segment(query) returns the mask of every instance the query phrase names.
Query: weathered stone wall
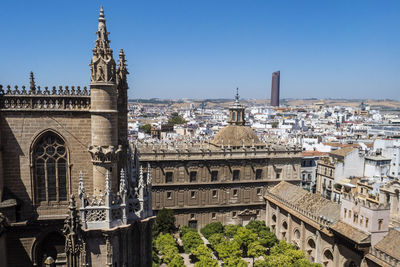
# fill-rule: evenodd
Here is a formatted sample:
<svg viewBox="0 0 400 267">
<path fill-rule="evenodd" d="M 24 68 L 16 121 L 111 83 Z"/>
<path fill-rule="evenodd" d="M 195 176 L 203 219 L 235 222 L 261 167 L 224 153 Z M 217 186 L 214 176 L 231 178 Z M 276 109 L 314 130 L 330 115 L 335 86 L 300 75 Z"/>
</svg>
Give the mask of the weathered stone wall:
<svg viewBox="0 0 400 267">
<path fill-rule="evenodd" d="M 25 220 L 31 218 L 33 214 L 34 194 L 33 178 L 31 174 L 31 163 L 30 152 L 32 144 L 39 135 L 45 131 L 50 129 L 57 133 L 65 140 L 69 155 L 69 176 L 71 179 L 71 183 L 67 182 L 67 192 L 70 184 L 73 193 L 77 194 L 77 190 L 79 182 L 79 172 L 82 171 L 85 184 L 89 190 L 92 188 L 92 171 L 89 153 L 87 151 L 91 141 L 90 117 L 89 113 L 61 113 L 57 112 L 53 113 L 31 112 L 1 112 L 0 128 L 2 133 L 3 154 L 8 155 L 3 158 L 3 164 L 5 181 L 5 185 L 11 195 L 18 199 L 19 203 L 18 220 Z M 66 214 L 65 210 L 59 210 L 57 205 L 47 206 L 45 210 L 38 209 L 38 215 L 53 215 Z"/>
</svg>

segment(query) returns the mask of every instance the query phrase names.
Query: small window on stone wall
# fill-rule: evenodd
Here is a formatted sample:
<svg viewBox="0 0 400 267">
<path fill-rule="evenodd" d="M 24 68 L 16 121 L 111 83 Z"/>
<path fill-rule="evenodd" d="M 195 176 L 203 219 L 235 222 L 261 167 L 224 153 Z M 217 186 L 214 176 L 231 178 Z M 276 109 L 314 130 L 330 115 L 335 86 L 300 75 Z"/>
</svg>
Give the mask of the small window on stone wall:
<svg viewBox="0 0 400 267">
<path fill-rule="evenodd" d="M 240 170 L 234 170 L 233 173 L 233 181 L 239 181 L 240 179 Z"/>
<path fill-rule="evenodd" d="M 167 192 L 167 199 L 172 199 L 172 192 Z"/>
<path fill-rule="evenodd" d="M 261 180 L 262 178 L 262 169 L 257 169 L 256 172 L 256 180 Z"/>
<path fill-rule="evenodd" d="M 233 189 L 233 197 L 237 197 L 238 195 L 238 190 L 237 189 Z"/>
<path fill-rule="evenodd" d="M 217 190 L 213 190 L 212 193 L 212 197 L 215 198 L 218 196 Z"/>
<path fill-rule="evenodd" d="M 232 214 L 232 218 L 236 218 L 237 216 L 237 212 L 233 211 Z"/>
<path fill-rule="evenodd" d="M 379 219 L 378 222 L 378 230 L 382 230 L 383 223 L 383 219 Z"/>
<path fill-rule="evenodd" d="M 196 182 L 197 178 L 197 172 L 195 171 L 191 171 L 190 174 L 190 182 Z"/>
<path fill-rule="evenodd" d="M 216 213 L 214 211 L 212 214 L 212 219 L 216 219 Z"/>
<path fill-rule="evenodd" d="M 213 182 L 214 181 L 218 181 L 218 171 L 212 171 L 211 174 L 211 181 Z"/>
<path fill-rule="evenodd" d="M 193 200 L 196 196 L 196 192 L 194 191 L 189 192 L 191 193 L 191 197 Z"/>
<path fill-rule="evenodd" d="M 172 183 L 173 181 L 173 172 L 166 172 L 165 175 L 165 182 L 168 183 Z"/>
</svg>

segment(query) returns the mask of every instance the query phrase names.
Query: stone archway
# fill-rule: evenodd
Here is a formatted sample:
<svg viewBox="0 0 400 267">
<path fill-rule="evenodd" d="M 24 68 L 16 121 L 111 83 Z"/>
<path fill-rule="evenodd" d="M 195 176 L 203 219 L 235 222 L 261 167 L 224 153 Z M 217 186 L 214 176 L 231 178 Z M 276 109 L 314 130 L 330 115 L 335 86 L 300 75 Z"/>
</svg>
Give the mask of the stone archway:
<svg viewBox="0 0 400 267">
<path fill-rule="evenodd" d="M 32 249 L 32 253 L 33 265 L 39 267 L 45 267 L 45 262 L 47 258 L 51 257 L 55 262 L 54 266 L 65 266 L 66 262 L 66 257 L 64 249 L 65 247 L 65 238 L 60 232 L 56 231 L 51 231 L 39 237 L 34 244 Z"/>
<path fill-rule="evenodd" d="M 301 240 L 301 236 L 300 231 L 296 228 L 293 233 L 292 242 L 295 245 L 297 249 L 300 249 Z"/>
<path fill-rule="evenodd" d="M 288 239 L 287 234 L 288 229 L 288 225 L 286 221 L 283 221 L 281 227 L 281 233 L 280 233 L 282 241 L 283 240 L 288 241 L 290 242 L 291 241 L 286 239 Z"/>
<path fill-rule="evenodd" d="M 326 249 L 323 254 L 323 266 L 330 267 L 334 266 L 333 265 L 333 254 L 331 250 L 327 249 Z"/>
<path fill-rule="evenodd" d="M 307 247 L 306 251 L 308 256 L 308 260 L 313 263 L 314 261 L 315 263 L 315 251 L 316 245 L 315 241 L 311 238 L 309 238 L 307 242 L 306 248 Z"/>
</svg>

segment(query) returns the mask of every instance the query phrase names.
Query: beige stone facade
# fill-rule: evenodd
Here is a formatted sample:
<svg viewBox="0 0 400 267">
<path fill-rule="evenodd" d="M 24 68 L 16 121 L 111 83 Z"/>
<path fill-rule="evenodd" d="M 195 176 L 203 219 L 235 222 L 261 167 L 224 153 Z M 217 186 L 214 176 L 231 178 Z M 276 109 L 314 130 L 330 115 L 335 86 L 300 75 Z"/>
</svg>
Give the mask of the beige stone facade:
<svg viewBox="0 0 400 267">
<path fill-rule="evenodd" d="M 211 222 L 219 221 L 225 224 L 245 224 L 251 219 L 262 219 L 265 215 L 263 195 L 267 187 L 274 185 L 282 181 L 286 181 L 296 184 L 300 184 L 301 148 L 296 146 L 289 146 L 260 142 L 251 128 L 244 125 L 244 108 L 238 102 L 238 96 L 230 112 L 229 125 L 222 129 L 211 142 L 203 143 L 196 143 L 192 142 L 167 144 L 144 143 L 138 144 L 140 159 L 143 164 L 149 164 L 152 178 L 152 192 L 153 210 L 157 211 L 163 208 L 174 209 L 177 225 L 189 225 L 193 227 L 200 228 Z"/>
</svg>

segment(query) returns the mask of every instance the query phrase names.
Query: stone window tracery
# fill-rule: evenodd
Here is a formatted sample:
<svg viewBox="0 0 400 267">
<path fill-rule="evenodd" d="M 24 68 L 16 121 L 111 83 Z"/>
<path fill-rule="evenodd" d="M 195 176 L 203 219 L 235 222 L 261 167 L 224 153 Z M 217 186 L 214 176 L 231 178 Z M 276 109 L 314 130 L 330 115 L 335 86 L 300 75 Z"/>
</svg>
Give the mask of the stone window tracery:
<svg viewBox="0 0 400 267">
<path fill-rule="evenodd" d="M 39 139 L 33 150 L 33 158 L 34 168 L 33 172 L 35 181 L 36 197 L 37 203 L 54 201 L 56 202 L 63 201 L 67 201 L 67 153 L 64 141 L 54 133 L 48 132 Z"/>
</svg>

